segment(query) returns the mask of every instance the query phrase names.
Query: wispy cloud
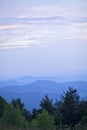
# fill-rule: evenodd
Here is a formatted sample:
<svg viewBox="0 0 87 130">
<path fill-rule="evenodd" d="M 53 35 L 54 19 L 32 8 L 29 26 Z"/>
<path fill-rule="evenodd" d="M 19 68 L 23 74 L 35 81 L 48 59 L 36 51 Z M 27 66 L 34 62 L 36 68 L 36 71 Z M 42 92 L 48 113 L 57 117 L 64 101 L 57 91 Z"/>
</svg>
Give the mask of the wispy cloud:
<svg viewBox="0 0 87 130">
<path fill-rule="evenodd" d="M 54 42 L 58 43 L 58 40 L 65 39 L 87 39 L 87 19 L 86 14 L 87 14 L 86 10 L 77 10 L 77 13 L 76 11 L 69 8 L 58 6 L 36 6 L 29 9 L 28 10 L 26 14 L 22 15 L 18 15 L 15 17 L 10 17 L 0 18 L 0 49 L 9 48 L 17 48 L 33 46 L 39 45 L 44 46 L 42 45 L 52 44 L 50 43 L 54 44 Z M 30 13 L 31 12 L 33 13 Z"/>
<path fill-rule="evenodd" d="M 0 30 L 4 30 L 11 29 L 20 28 L 24 28 L 26 26 L 24 25 L 18 25 L 14 24 L 16 25 L 0 25 Z"/>
</svg>

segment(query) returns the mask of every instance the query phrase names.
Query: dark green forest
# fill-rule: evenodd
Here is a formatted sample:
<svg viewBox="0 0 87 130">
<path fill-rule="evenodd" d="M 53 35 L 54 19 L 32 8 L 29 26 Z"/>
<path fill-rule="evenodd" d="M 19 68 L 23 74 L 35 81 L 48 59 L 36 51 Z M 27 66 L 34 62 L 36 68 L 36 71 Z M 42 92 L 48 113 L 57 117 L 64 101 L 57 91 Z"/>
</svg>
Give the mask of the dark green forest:
<svg viewBox="0 0 87 130">
<path fill-rule="evenodd" d="M 2 97 L 0 95 L 0 130 L 87 130 L 87 100 L 82 100 L 78 94 L 77 90 L 71 87 L 69 87 L 68 90 L 61 95 L 61 100 L 56 100 L 55 102 L 46 95 L 41 101 L 38 110 L 37 108 L 33 108 L 32 112 L 26 109 L 24 103 L 19 98 L 17 99 L 11 99 L 13 100 L 9 103 Z"/>
</svg>

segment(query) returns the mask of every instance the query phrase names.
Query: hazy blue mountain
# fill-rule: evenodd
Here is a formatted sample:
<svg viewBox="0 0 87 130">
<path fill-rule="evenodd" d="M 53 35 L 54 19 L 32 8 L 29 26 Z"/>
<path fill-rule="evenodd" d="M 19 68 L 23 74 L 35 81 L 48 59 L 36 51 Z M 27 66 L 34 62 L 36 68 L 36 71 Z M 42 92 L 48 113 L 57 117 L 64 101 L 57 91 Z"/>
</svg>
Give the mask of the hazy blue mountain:
<svg viewBox="0 0 87 130">
<path fill-rule="evenodd" d="M 6 86 L 10 86 L 19 85 L 17 86 L 22 85 L 28 84 L 34 82 L 38 80 L 48 80 L 56 82 L 60 82 L 63 80 L 61 78 L 55 77 L 49 76 L 51 77 L 39 77 L 29 76 L 25 76 L 23 77 L 18 78 L 14 78 L 11 80 L 7 79 L 9 80 L 2 79 L 4 80 L 0 80 L 0 87 Z"/>
<path fill-rule="evenodd" d="M 73 87 L 77 89 L 79 94 L 81 97 L 82 98 L 87 98 L 87 82 L 82 81 L 70 82 L 58 83 L 53 81 L 47 80 L 36 80 L 36 77 L 35 79 L 29 78 L 31 79 L 28 83 L 29 76 L 28 78 L 27 76 L 27 82 L 25 82 L 26 78 L 25 77 L 25 81 L 23 77 L 23 81 L 24 80 L 22 85 L 20 84 L 18 85 L 14 83 L 16 82 L 11 82 L 13 83 L 12 86 L 9 80 L 9 84 L 11 85 L 6 85 L 6 81 L 3 81 L 4 86 L 3 84 L 1 87 L 1 84 L 0 83 L 1 88 L 0 86 L 0 95 L 4 97 L 7 101 L 11 101 L 13 97 L 14 98 L 21 98 L 21 99 L 24 103 L 26 107 L 30 109 L 30 110 L 35 107 L 38 107 L 41 100 L 45 95 L 47 95 L 54 100 L 59 99 L 60 99 L 61 95 L 62 93 L 63 95 L 63 92 L 67 90 L 69 86 Z M 27 83 L 29 84 L 24 84 L 24 82 Z M 30 82 L 31 80 L 32 80 L 32 82 Z M 19 83 L 18 81 L 17 83 Z"/>
<path fill-rule="evenodd" d="M 7 86 L 13 86 L 18 85 L 16 86 L 23 85 L 33 82 L 37 80 L 37 78 L 29 76 L 25 76 L 27 77 L 15 78 L 11 79 L 13 80 L 4 80 L 2 81 L 1 79 L 0 83 L 0 87 Z"/>
<path fill-rule="evenodd" d="M 9 80 L 3 81 L 5 80 L 1 81 L 0 82 L 0 88 L 6 86 L 10 86 L 19 85 L 23 85 L 18 81 L 13 80 Z"/>
</svg>

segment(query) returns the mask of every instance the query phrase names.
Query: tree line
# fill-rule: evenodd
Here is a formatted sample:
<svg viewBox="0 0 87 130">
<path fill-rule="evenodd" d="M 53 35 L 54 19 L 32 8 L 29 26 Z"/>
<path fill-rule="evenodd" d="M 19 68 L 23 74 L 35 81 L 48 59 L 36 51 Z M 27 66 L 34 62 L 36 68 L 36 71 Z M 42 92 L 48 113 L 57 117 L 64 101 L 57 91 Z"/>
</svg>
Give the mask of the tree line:
<svg viewBox="0 0 87 130">
<path fill-rule="evenodd" d="M 42 99 L 40 103 L 40 107 L 38 109 L 34 108 L 31 113 L 30 111 L 26 109 L 24 104 L 21 100 L 20 98 L 16 99 L 12 99 L 11 103 L 7 103 L 7 102 L 4 98 L 0 96 L 0 130 L 38 130 L 87 130 L 87 100 L 81 100 L 79 94 L 78 96 L 77 90 L 71 87 L 69 87 L 68 90 L 61 95 L 61 100 L 57 100 L 56 99 L 55 104 L 52 99 L 50 99 L 47 95 Z"/>
</svg>

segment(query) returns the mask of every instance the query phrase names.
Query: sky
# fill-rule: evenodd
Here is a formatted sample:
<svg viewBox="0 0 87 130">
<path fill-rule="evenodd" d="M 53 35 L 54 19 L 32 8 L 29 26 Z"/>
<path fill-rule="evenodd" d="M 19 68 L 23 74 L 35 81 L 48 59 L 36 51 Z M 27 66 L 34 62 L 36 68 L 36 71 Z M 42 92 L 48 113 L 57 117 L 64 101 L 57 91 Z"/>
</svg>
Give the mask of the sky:
<svg viewBox="0 0 87 130">
<path fill-rule="evenodd" d="M 64 76 L 68 78 L 70 77 L 75 78 L 76 76 L 78 80 L 80 79 L 85 80 L 87 76 L 87 0 L 52 0 L 13 0 L 15 1 L 9 0 L 0 0 L 0 79 L 4 78 L 8 78 L 25 76 L 29 75 L 34 76 L 60 76 L 58 77 Z"/>
</svg>

